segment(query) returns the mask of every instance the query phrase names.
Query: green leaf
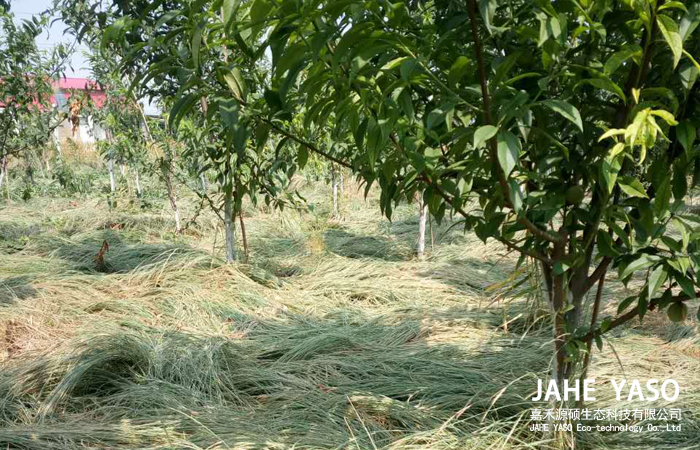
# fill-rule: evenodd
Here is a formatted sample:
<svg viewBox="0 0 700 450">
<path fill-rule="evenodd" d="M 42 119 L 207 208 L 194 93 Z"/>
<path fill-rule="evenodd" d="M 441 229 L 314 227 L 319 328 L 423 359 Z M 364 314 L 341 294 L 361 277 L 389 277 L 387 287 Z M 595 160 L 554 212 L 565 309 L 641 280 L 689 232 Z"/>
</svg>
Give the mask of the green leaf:
<svg viewBox="0 0 700 450">
<path fill-rule="evenodd" d="M 614 248 L 614 244 L 612 238 L 608 233 L 603 230 L 599 230 L 597 234 L 597 242 L 598 250 L 601 255 L 610 257 L 615 258 L 621 254 Z"/>
<path fill-rule="evenodd" d="M 445 122 L 446 116 L 446 112 L 441 107 L 434 109 L 428 114 L 426 122 L 426 128 L 429 130 L 435 127 L 440 125 Z"/>
<path fill-rule="evenodd" d="M 484 125 L 477 129 L 474 135 L 474 148 L 479 148 L 484 143 L 490 139 L 497 134 L 498 128 L 494 126 L 490 125 Z"/>
<path fill-rule="evenodd" d="M 413 122 L 415 116 L 411 94 L 409 87 L 405 87 L 402 91 L 398 98 L 398 102 L 404 114 Z"/>
<path fill-rule="evenodd" d="M 618 181 L 618 183 L 623 192 L 632 197 L 649 198 L 641 182 L 637 178 L 630 176 L 622 176 Z"/>
<path fill-rule="evenodd" d="M 245 97 L 246 87 L 244 79 L 241 72 L 238 68 L 234 68 L 228 73 L 223 76 L 225 81 L 236 98 L 242 101 Z"/>
<path fill-rule="evenodd" d="M 514 178 L 509 181 L 509 186 L 510 200 L 514 210 L 517 214 L 521 212 L 524 199 L 524 194 L 521 185 Z"/>
<path fill-rule="evenodd" d="M 424 154 L 426 165 L 433 170 L 439 161 L 439 160 L 442 155 L 442 151 L 438 148 L 429 148 L 431 147 L 425 149 Z"/>
<path fill-rule="evenodd" d="M 195 30 L 192 36 L 191 48 L 194 70 L 197 71 L 199 67 L 199 56 L 200 48 L 202 41 L 202 36 L 203 26 L 199 25 Z"/>
<path fill-rule="evenodd" d="M 687 119 L 679 124 L 676 128 L 676 132 L 677 138 L 681 145 L 682 145 L 686 152 L 691 152 L 696 138 L 696 129 L 692 122 Z"/>
<path fill-rule="evenodd" d="M 691 35 L 700 23 L 700 5 L 696 2 L 691 5 L 688 11 L 681 19 L 679 29 L 679 33 L 684 41 Z"/>
<path fill-rule="evenodd" d="M 657 25 L 673 54 L 674 58 L 674 69 L 678 64 L 683 54 L 683 41 L 678 31 L 678 27 L 675 21 L 670 17 L 660 13 L 656 18 Z"/>
<path fill-rule="evenodd" d="M 448 83 L 449 87 L 454 89 L 464 76 L 468 70 L 469 59 L 465 56 L 459 56 L 452 65 L 449 71 L 448 78 Z"/>
<path fill-rule="evenodd" d="M 231 129 L 235 128 L 238 124 L 239 114 L 239 108 L 237 103 L 231 99 L 227 99 L 229 100 L 219 102 L 219 112 L 224 126 Z"/>
<path fill-rule="evenodd" d="M 655 215 L 660 218 L 664 217 L 667 214 L 672 192 L 671 187 L 671 177 L 667 176 L 661 184 L 658 189 L 655 196 L 653 204 L 653 210 Z"/>
<path fill-rule="evenodd" d="M 226 24 L 235 17 L 235 12 L 238 7 L 240 0 L 223 0 L 222 9 L 223 20 L 225 24 Z"/>
<path fill-rule="evenodd" d="M 690 237 L 691 237 L 689 228 L 681 219 L 677 217 L 672 217 L 671 221 L 676 229 L 677 228 L 681 234 L 682 238 L 683 245 L 682 247 L 682 251 L 686 251 L 690 241 Z"/>
<path fill-rule="evenodd" d="M 604 68 L 604 72 L 606 75 L 610 75 L 616 71 L 622 63 L 628 59 L 633 57 L 642 55 L 642 51 L 641 47 L 635 44 L 635 45 L 626 46 L 621 50 L 613 54 L 606 62 Z"/>
<path fill-rule="evenodd" d="M 517 137 L 508 131 L 502 131 L 498 133 L 498 146 L 497 150 L 499 163 L 504 172 L 505 176 L 509 177 L 511 173 L 517 165 L 519 161 L 519 157 L 521 149 L 521 144 Z"/>
<path fill-rule="evenodd" d="M 612 192 L 615 186 L 618 174 L 621 168 L 621 166 L 618 158 L 609 156 L 602 161 L 600 168 L 600 172 L 602 177 L 603 184 L 606 188 L 608 194 Z"/>
<path fill-rule="evenodd" d="M 168 124 L 171 129 L 176 129 L 181 119 L 189 110 L 195 103 L 199 98 L 199 94 L 187 94 L 189 95 L 182 96 L 176 101 L 170 111 L 169 115 Z"/>
<path fill-rule="evenodd" d="M 577 88 L 581 85 L 585 84 L 589 84 L 595 87 L 612 93 L 619 97 L 622 101 L 626 103 L 627 99 L 622 89 L 618 85 L 608 78 L 593 78 L 591 79 L 583 80 L 576 84 L 575 88 Z"/>
<path fill-rule="evenodd" d="M 573 123 L 583 132 L 583 125 L 581 117 L 579 112 L 577 108 L 570 104 L 564 101 L 560 100 L 555 100 L 551 99 L 542 101 L 541 103 L 546 106 L 558 113 Z"/>
<path fill-rule="evenodd" d="M 625 298 L 619 305 L 617 310 L 617 314 L 619 315 L 625 311 L 633 302 L 637 300 L 638 296 L 632 296 Z"/>
<path fill-rule="evenodd" d="M 392 70 L 397 67 L 401 65 L 404 61 L 408 59 L 410 57 L 405 56 L 401 57 L 395 58 L 386 63 L 380 70 Z"/>
<path fill-rule="evenodd" d="M 500 85 L 504 78 L 512 68 L 520 57 L 523 51 L 517 51 L 507 56 L 498 66 L 493 79 L 490 83 L 491 85 L 496 86 Z"/>
<path fill-rule="evenodd" d="M 671 113 L 667 111 L 663 110 L 653 110 L 649 112 L 651 113 L 649 114 L 660 117 L 670 126 L 674 126 L 678 125 L 678 123 L 675 119 L 674 115 Z"/>
<path fill-rule="evenodd" d="M 603 349 L 603 341 L 601 336 L 597 334 L 595 334 L 595 339 L 596 345 L 599 351 L 602 351 Z"/>
<path fill-rule="evenodd" d="M 600 142 L 605 139 L 608 138 L 619 135 L 621 135 L 625 134 L 625 129 L 616 129 L 612 128 L 614 129 L 610 129 L 603 134 L 598 140 L 598 142 Z"/>
<path fill-rule="evenodd" d="M 673 195 L 676 200 L 681 200 L 686 196 L 688 189 L 687 178 L 689 166 L 685 163 L 680 161 L 673 165 L 673 170 L 672 191 Z"/>
<path fill-rule="evenodd" d="M 662 11 L 662 10 L 674 8 L 683 10 L 684 12 L 688 13 L 688 9 L 686 8 L 684 4 L 679 1 L 672 1 L 667 3 L 666 3 L 659 7 L 657 11 L 658 12 Z"/>
<path fill-rule="evenodd" d="M 655 269 L 653 270 L 649 277 L 648 288 L 648 298 L 652 299 L 654 294 L 657 292 L 666 280 L 668 275 L 665 265 L 660 265 Z"/>
<path fill-rule="evenodd" d="M 494 17 L 497 6 L 497 0 L 479 0 L 479 11 L 481 15 L 485 25 L 490 34 L 493 34 L 492 27 L 492 21 Z"/>
<path fill-rule="evenodd" d="M 659 261 L 659 257 L 652 256 L 647 254 L 639 254 L 636 259 L 626 266 L 620 266 L 619 278 L 624 279 L 631 275 L 635 272 L 650 267 Z"/>
<path fill-rule="evenodd" d="M 674 276 L 678 284 L 681 288 L 683 292 L 691 298 L 695 298 L 696 294 L 694 283 L 688 278 L 684 275 L 675 274 Z"/>
<path fill-rule="evenodd" d="M 298 164 L 301 169 L 303 169 L 308 161 L 309 153 L 308 149 L 305 145 L 301 145 L 299 148 L 298 159 Z"/>
</svg>

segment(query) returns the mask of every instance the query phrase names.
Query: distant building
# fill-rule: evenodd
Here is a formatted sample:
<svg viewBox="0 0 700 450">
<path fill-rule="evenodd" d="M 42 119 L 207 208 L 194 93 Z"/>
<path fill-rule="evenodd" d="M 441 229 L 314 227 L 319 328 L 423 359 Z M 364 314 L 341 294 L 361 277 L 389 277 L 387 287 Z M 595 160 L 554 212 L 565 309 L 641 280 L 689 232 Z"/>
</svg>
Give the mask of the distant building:
<svg viewBox="0 0 700 450">
<path fill-rule="evenodd" d="M 79 92 L 87 93 L 95 106 L 99 107 L 103 106 L 106 101 L 107 96 L 103 88 L 93 81 L 83 78 L 61 78 L 54 83 L 54 94 L 51 99 L 52 104 L 58 108 L 61 112 L 70 113 L 71 105 L 70 99 L 73 94 Z M 91 143 L 105 138 L 105 130 L 97 124 L 94 124 L 92 118 L 88 116 L 77 114 L 78 120 L 75 131 L 70 117 L 63 122 L 55 131 L 56 138 L 61 142 L 69 138 L 84 143 Z"/>
</svg>

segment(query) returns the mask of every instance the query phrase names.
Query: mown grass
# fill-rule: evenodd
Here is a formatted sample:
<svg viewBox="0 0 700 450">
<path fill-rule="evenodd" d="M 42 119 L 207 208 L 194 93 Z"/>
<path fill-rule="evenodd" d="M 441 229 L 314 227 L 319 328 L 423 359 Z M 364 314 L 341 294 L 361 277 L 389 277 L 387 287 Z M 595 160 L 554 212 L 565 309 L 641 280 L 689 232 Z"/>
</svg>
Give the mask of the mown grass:
<svg viewBox="0 0 700 450">
<path fill-rule="evenodd" d="M 345 191 L 342 220 L 330 219 L 326 186 L 306 186 L 305 194 L 316 207 L 313 212 L 264 212 L 247 205 L 245 213 L 252 254 L 249 263 L 226 266 L 221 260 L 223 240 L 216 220 L 206 212 L 184 235 L 175 235 L 166 202 L 156 199 L 148 210 L 121 200 L 118 210 L 109 212 L 103 199 L 36 197 L 25 203 L 17 200 L 0 205 L 0 336 L 5 350 L 0 367 L 0 448 L 30 449 L 541 449 L 543 435 L 528 431 L 536 378 L 547 378 L 552 338 L 527 282 L 514 293 L 501 289 L 513 275 L 514 259 L 496 244 L 483 245 L 472 235 L 434 224 L 434 246 L 422 262 L 413 256 L 417 218 L 413 207 L 400 207 L 391 223 L 380 217 L 374 196 L 365 201 L 351 189 Z M 626 408 L 681 407 L 684 415 L 681 432 L 580 433 L 579 449 L 700 449 L 700 340 L 696 321 L 671 326 L 652 313 L 644 327 L 636 325 L 614 333 L 594 361 L 590 377 L 597 378 L 597 399 L 589 408 Z M 676 403 L 616 403 L 608 379 L 675 378 L 682 388 Z M 106 256 L 107 270 L 97 270 L 93 259 L 105 239 L 111 247 Z M 188 217 L 196 203 L 184 194 L 183 211 Z M 625 295 L 609 283 L 608 300 Z"/>
</svg>

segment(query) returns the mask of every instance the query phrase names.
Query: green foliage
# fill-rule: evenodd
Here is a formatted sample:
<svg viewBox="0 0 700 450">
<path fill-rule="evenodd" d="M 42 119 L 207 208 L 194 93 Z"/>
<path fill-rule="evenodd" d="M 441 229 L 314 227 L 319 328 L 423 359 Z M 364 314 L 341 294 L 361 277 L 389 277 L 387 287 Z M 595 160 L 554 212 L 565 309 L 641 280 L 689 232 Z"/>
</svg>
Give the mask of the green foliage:
<svg viewBox="0 0 700 450">
<path fill-rule="evenodd" d="M 139 68 L 139 88 L 169 94 L 171 128 L 176 128 L 187 115 L 201 116 L 211 147 L 207 147 L 208 157 L 225 194 L 235 192 L 237 207 L 243 195 L 271 188 L 270 174 L 284 173 L 288 179 L 307 162 L 309 151 L 351 169 L 366 183 L 366 193 L 376 183 L 382 191 L 380 206 L 389 218 L 397 204 L 419 192 L 438 222 L 448 214 L 460 214 L 465 230 L 474 230 L 482 240 L 495 239 L 523 255 L 541 261 L 559 337 L 586 341 L 650 310 L 693 299 L 698 286 L 700 234 L 683 211 L 688 191 L 700 181 L 700 160 L 696 143 L 699 92 L 696 82 L 700 66 L 693 56 L 700 53 L 698 2 L 488 2 L 474 0 L 397 3 L 375 0 L 278 2 L 252 1 L 145 2 L 113 3 L 114 19 L 103 34 L 103 45 L 121 50 L 125 69 Z M 624 283 L 644 269 L 648 272 L 642 287 L 638 287 L 637 309 L 591 331 L 581 323 L 584 296 L 610 269 L 617 269 Z M 556 344 L 561 369 L 573 359 L 560 342 Z M 294 152 L 285 150 L 291 141 L 301 146 Z M 260 170 L 262 159 L 276 170 Z M 275 151 L 266 142 L 277 137 Z M 332 145 L 320 145 L 325 134 Z"/>
<path fill-rule="evenodd" d="M 37 37 L 48 25 L 48 17 L 34 17 L 30 20 L 24 20 L 18 25 L 14 20 L 14 16 L 0 9 L 0 20 L 3 34 L 0 38 L 0 100 L 2 107 L 0 113 L 0 161 L 12 156 L 18 156 L 27 151 L 34 151 L 49 141 L 52 132 L 60 123 L 62 119 L 50 103 L 50 97 L 53 92 L 52 82 L 60 75 L 69 52 L 61 45 L 56 47 L 47 55 L 38 48 L 35 41 Z"/>
</svg>

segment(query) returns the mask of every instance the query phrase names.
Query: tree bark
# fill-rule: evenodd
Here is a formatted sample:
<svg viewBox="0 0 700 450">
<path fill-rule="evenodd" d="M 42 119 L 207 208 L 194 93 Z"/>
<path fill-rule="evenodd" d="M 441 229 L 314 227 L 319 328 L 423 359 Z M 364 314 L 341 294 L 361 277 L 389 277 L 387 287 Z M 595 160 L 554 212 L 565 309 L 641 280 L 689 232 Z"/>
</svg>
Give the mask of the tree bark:
<svg viewBox="0 0 700 450">
<path fill-rule="evenodd" d="M 225 241 L 226 243 L 226 259 L 228 263 L 232 263 L 236 260 L 235 227 L 235 223 L 232 193 L 227 192 L 225 195 L 224 210 Z"/>
<path fill-rule="evenodd" d="M 207 186 L 206 179 L 204 175 L 204 173 L 200 173 L 199 179 L 200 179 L 202 191 L 205 193 L 207 192 Z"/>
<path fill-rule="evenodd" d="M 590 330 L 594 330 L 596 325 L 600 309 L 605 278 L 604 275 L 599 281 L 593 308 L 590 327 Z M 587 376 L 588 371 L 592 358 L 592 348 L 593 341 L 591 340 L 587 342 L 587 352 L 584 358 L 579 386 L 582 386 Z M 579 398 L 580 398 L 578 407 L 581 408 L 584 406 L 582 394 Z"/>
<path fill-rule="evenodd" d="M 173 211 L 175 223 L 175 232 L 178 233 L 181 231 L 181 223 L 179 209 L 177 204 L 177 200 L 172 183 L 172 179 L 168 167 L 168 163 L 163 163 L 161 168 L 166 186 L 167 193 L 170 204 Z"/>
<path fill-rule="evenodd" d="M 135 183 L 137 195 L 137 198 L 141 199 L 142 195 L 142 191 L 140 181 L 140 172 L 138 168 L 136 168 L 135 173 Z"/>
<path fill-rule="evenodd" d="M 425 254 L 425 246 L 426 226 L 428 214 L 428 208 L 421 197 L 419 200 L 419 234 L 417 248 L 417 254 L 419 259 L 423 259 Z"/>
<path fill-rule="evenodd" d="M 116 188 L 116 182 L 114 170 L 114 162 L 111 157 L 108 161 L 108 168 L 110 180 L 110 207 L 114 207 L 114 200 Z"/>
<path fill-rule="evenodd" d="M 336 169 L 332 169 L 331 177 L 332 189 L 332 213 L 335 218 L 339 217 L 338 189 L 338 174 Z"/>
<path fill-rule="evenodd" d="M 0 190 L 2 187 L 6 172 L 6 158 L 3 158 L 0 162 Z"/>
<path fill-rule="evenodd" d="M 249 254 L 249 249 L 247 239 L 243 215 L 242 210 L 240 210 L 238 216 L 239 214 L 239 220 L 241 228 L 242 240 L 244 252 L 244 262 L 248 264 Z"/>
</svg>

